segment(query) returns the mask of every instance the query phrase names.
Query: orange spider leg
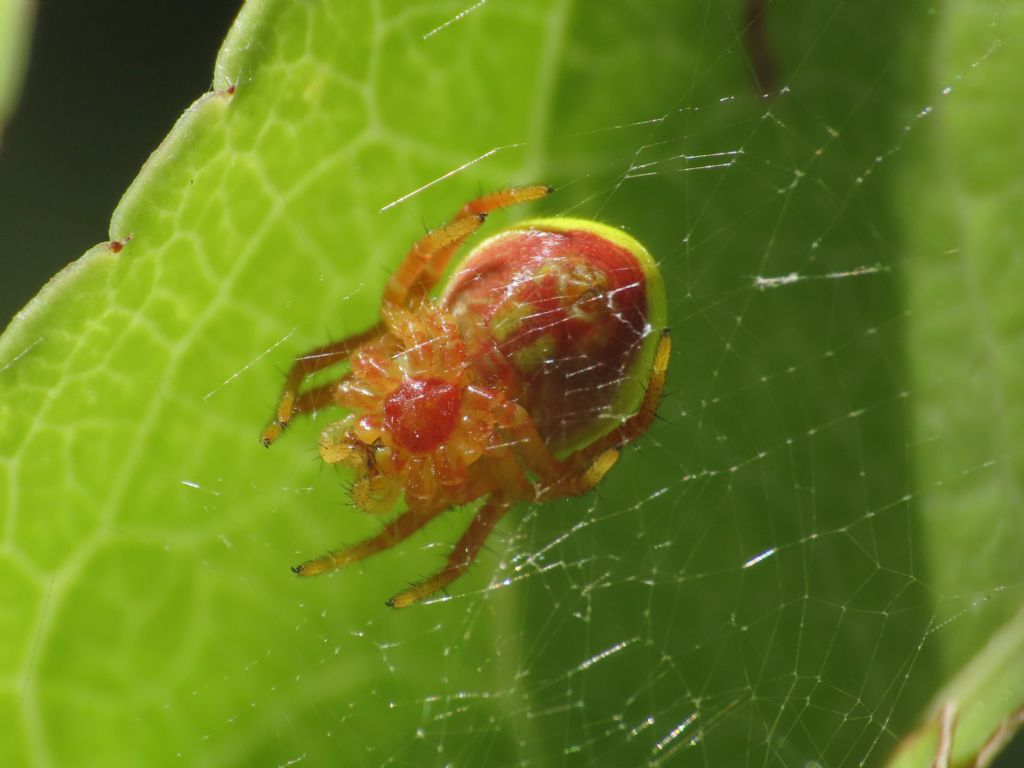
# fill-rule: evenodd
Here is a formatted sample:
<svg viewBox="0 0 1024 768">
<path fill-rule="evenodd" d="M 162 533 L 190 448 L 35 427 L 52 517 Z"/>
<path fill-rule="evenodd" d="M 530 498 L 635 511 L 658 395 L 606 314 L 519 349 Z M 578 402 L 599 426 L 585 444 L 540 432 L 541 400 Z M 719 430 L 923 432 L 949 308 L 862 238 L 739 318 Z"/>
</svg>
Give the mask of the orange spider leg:
<svg viewBox="0 0 1024 768">
<path fill-rule="evenodd" d="M 337 380 L 331 381 L 303 392 L 296 397 L 291 413 L 292 417 L 302 414 L 319 410 L 328 406 L 335 404 L 335 394 L 340 383 L 350 378 L 348 374 Z"/>
<path fill-rule="evenodd" d="M 619 448 L 613 448 L 607 450 L 598 456 L 596 460 L 581 470 L 570 474 L 547 485 L 539 490 L 537 494 L 537 501 L 552 500 L 585 494 L 597 486 L 618 460 L 621 452 Z"/>
<path fill-rule="evenodd" d="M 542 185 L 531 185 L 503 190 L 479 197 L 465 204 L 452 220 L 482 214 L 487 214 L 495 210 L 540 199 L 554 192 L 553 187 Z M 436 285 L 458 246 L 439 250 L 426 265 L 422 274 L 412 289 L 426 294 Z"/>
<path fill-rule="evenodd" d="M 267 447 L 276 440 L 295 414 L 300 397 L 298 391 L 302 383 L 309 375 L 347 359 L 355 349 L 364 343 L 380 335 L 385 330 L 379 322 L 375 327 L 356 335 L 345 338 L 314 349 L 296 358 L 289 371 L 278 404 L 275 417 L 262 433 L 261 442 Z M 312 405 L 302 410 L 311 410 Z"/>
<path fill-rule="evenodd" d="M 508 188 L 478 197 L 466 203 L 452 219 L 463 218 L 489 212 L 510 206 L 540 199 L 555 191 L 552 187 L 545 185 L 529 185 L 525 186 Z"/>
<path fill-rule="evenodd" d="M 490 212 L 513 205 L 540 199 L 554 191 L 550 186 L 532 185 L 503 190 L 476 198 L 468 203 L 444 226 L 429 233 L 413 245 L 402 263 L 389 281 L 384 298 L 398 305 L 407 305 L 412 297 L 426 294 L 435 286 L 453 254 L 483 222 Z"/>
<path fill-rule="evenodd" d="M 486 213 L 481 213 L 474 217 L 457 218 L 437 229 L 431 231 L 415 243 L 386 285 L 383 300 L 401 306 L 407 305 L 412 295 L 412 288 L 416 284 L 426 265 L 438 251 L 448 249 L 454 250 L 479 228 L 486 218 Z"/>
<path fill-rule="evenodd" d="M 444 497 L 426 505 L 415 505 L 392 521 L 376 535 L 350 547 L 333 551 L 292 568 L 293 572 L 304 577 L 320 575 L 352 564 L 392 547 L 410 536 L 443 512 L 449 510 L 453 505 L 464 504 L 492 493 L 504 477 L 514 488 L 518 479 L 519 486 L 527 487 L 510 454 L 504 462 L 500 457 L 494 460 L 492 471 L 474 481 L 468 482 L 462 492 L 449 497 Z"/>
<path fill-rule="evenodd" d="M 293 572 L 302 577 L 315 576 L 353 564 L 391 547 L 407 538 L 448 508 L 440 504 L 433 508 L 421 509 L 410 509 L 388 524 L 380 533 L 353 546 L 330 552 L 318 558 L 312 559 L 292 568 Z"/>
<path fill-rule="evenodd" d="M 495 526 L 510 508 L 511 504 L 500 496 L 491 496 L 478 512 L 450 554 L 446 566 L 435 574 L 403 591 L 388 600 L 386 605 L 396 608 L 404 608 L 422 600 L 451 583 L 464 573 L 473 562 Z"/>
</svg>

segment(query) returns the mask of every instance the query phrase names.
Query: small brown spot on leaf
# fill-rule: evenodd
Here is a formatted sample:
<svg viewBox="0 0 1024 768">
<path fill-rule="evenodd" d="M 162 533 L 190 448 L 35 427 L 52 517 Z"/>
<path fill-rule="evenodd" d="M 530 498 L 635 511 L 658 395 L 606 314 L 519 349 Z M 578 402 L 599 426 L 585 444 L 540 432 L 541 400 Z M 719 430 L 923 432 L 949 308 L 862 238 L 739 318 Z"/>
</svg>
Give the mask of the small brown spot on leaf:
<svg viewBox="0 0 1024 768">
<path fill-rule="evenodd" d="M 124 247 L 132 238 L 131 235 L 120 239 L 111 240 L 109 243 L 109 247 L 110 251 L 116 254 L 121 252 Z"/>
</svg>

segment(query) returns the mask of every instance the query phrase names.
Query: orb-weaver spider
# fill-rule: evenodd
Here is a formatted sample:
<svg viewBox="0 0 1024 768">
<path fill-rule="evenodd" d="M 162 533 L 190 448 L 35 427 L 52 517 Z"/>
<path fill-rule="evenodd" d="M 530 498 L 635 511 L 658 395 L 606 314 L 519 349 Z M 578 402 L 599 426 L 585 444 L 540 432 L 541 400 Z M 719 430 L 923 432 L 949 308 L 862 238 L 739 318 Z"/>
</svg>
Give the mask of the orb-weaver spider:
<svg viewBox="0 0 1024 768">
<path fill-rule="evenodd" d="M 576 219 L 539 219 L 515 226 L 479 245 L 453 275 L 439 301 L 428 297 L 453 254 L 494 210 L 545 197 L 550 187 L 529 186 L 504 190 L 470 201 L 447 223 L 416 242 L 385 288 L 378 325 L 360 334 L 330 343 L 298 357 L 289 371 L 274 421 L 263 431 L 262 442 L 269 447 L 294 416 L 334 404 L 351 412 L 322 430 L 318 446 L 323 461 L 353 470 L 352 500 L 359 508 L 372 513 L 389 513 L 403 494 L 407 509 L 370 539 L 293 567 L 300 576 L 318 575 L 359 561 L 405 539 L 446 509 L 482 498 L 484 502 L 440 571 L 388 600 L 390 607 L 409 606 L 451 583 L 468 568 L 496 524 L 514 502 L 547 500 L 583 494 L 594 487 L 617 461 L 619 447 L 643 434 L 653 419 L 665 379 L 671 340 L 664 326 L 664 292 L 655 261 L 635 239 L 612 227 Z M 350 369 L 342 378 L 298 393 L 305 377 L 347 359 Z"/>
</svg>

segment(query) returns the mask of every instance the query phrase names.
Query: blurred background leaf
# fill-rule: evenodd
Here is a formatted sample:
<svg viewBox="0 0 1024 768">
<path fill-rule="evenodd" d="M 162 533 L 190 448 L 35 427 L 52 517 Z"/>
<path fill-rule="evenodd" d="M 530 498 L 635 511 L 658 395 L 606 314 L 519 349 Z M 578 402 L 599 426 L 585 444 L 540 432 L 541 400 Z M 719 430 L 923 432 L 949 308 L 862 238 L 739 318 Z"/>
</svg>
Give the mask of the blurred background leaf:
<svg viewBox="0 0 1024 768">
<path fill-rule="evenodd" d="M 0 164 L 12 259 L 28 281 L 86 238 L 102 240 L 32 302 L 0 338 L 0 443 L 4 546 L 0 554 L 2 707 L 13 736 L 0 744 L 0 764 L 547 764 L 840 765 L 882 762 L 946 683 L 987 649 L 1021 603 L 1017 370 L 1009 353 L 1021 330 L 1013 287 L 1020 266 L 1014 87 L 1019 87 L 1021 17 L 998 4 L 859 3 L 809 7 L 789 2 L 639 4 L 263 2 L 247 3 L 220 53 L 211 91 L 188 109 L 117 206 L 108 234 L 96 230 L 106 203 L 94 175 L 47 159 L 70 135 L 55 111 L 64 100 L 95 122 L 71 134 L 91 147 L 76 160 L 95 170 L 138 161 L 154 143 L 132 127 L 160 78 L 125 64 L 162 40 L 167 89 L 201 81 L 210 60 L 169 33 L 82 35 L 93 9 L 61 10 L 59 54 L 60 98 L 29 80 L 22 109 L 43 127 L 15 153 L 16 120 Z M 346 507 L 341 478 L 318 465 L 310 422 L 265 452 L 256 441 L 293 354 L 373 322 L 382 284 L 412 239 L 480 190 L 536 180 L 560 189 L 541 211 L 598 217 L 634 232 L 663 262 L 676 348 L 663 418 L 593 497 L 514 512 L 451 600 L 394 613 L 381 605 L 401 585 L 433 569 L 468 516 L 457 510 L 402 548 L 335 577 L 304 583 L 289 577 L 286 566 L 374 530 L 376 523 Z M 70 82 L 74 39 L 115 48 L 110 71 L 138 78 L 107 99 Z M 960 736 L 960 755 L 971 755 L 1016 702 L 1012 693 Z M 196 16 L 163 6 L 189 35 L 226 28 L 230 3 Z M 85 230 L 55 225 L 63 197 L 76 201 Z M 181 91 L 145 108 L 156 123 L 181 109 Z M 992 690 L 985 684 L 960 703 L 966 713 Z"/>
<path fill-rule="evenodd" d="M 34 6 L 31 0 L 4 0 L 0 5 L 0 139 L 2 139 L 7 120 L 17 101 L 21 86 L 29 44 Z"/>
<path fill-rule="evenodd" d="M 29 0 L 3 0 L 0 4 L 0 139 L 2 139 L 7 120 L 14 108 L 22 83 L 32 30 L 33 3 Z"/>
</svg>

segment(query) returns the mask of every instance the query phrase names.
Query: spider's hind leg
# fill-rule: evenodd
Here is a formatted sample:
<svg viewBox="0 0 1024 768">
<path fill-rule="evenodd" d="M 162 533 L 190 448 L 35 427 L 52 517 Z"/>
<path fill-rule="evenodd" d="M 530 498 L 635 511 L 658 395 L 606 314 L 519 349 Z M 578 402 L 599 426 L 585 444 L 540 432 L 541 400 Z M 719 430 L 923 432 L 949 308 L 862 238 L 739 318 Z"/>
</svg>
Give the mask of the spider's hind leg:
<svg viewBox="0 0 1024 768">
<path fill-rule="evenodd" d="M 433 575 L 396 595 L 386 602 L 388 606 L 396 608 L 408 607 L 426 598 L 459 578 L 475 560 L 481 548 L 486 541 L 494 527 L 511 507 L 511 503 L 501 497 L 493 496 L 485 502 L 451 552 L 445 567 Z"/>
<path fill-rule="evenodd" d="M 438 507 L 430 510 L 408 510 L 387 525 L 376 535 L 350 547 L 330 552 L 322 556 L 293 567 L 292 572 L 304 577 L 320 575 L 355 563 L 389 548 L 407 538 L 424 526 L 446 508 Z"/>
<path fill-rule="evenodd" d="M 597 457 L 595 461 L 577 473 L 551 483 L 543 485 L 538 491 L 537 500 L 542 501 L 583 495 L 594 489 L 615 464 L 619 458 L 621 451 L 617 447 L 605 451 Z"/>
</svg>

